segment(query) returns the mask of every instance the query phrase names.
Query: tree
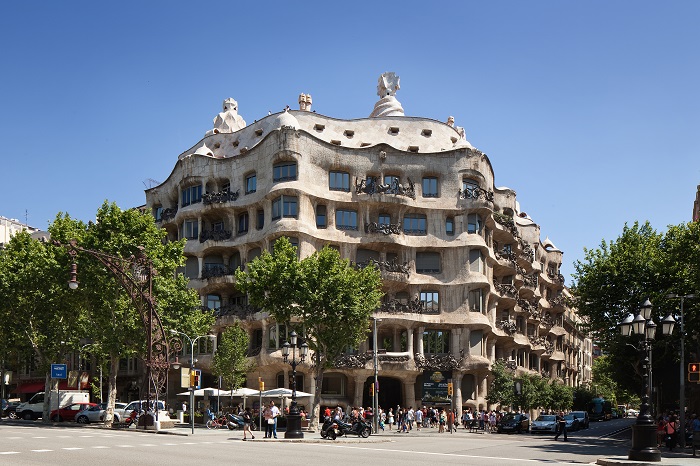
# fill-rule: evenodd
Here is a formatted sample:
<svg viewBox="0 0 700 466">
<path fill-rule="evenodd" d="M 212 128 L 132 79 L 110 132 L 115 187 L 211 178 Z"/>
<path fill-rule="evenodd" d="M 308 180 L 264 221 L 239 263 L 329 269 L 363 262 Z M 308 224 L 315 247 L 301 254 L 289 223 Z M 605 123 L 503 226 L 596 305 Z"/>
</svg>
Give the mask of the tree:
<svg viewBox="0 0 700 466">
<path fill-rule="evenodd" d="M 551 397 L 550 408 L 557 410 L 569 410 L 573 404 L 573 388 L 556 380 L 550 382 Z"/>
<path fill-rule="evenodd" d="M 236 271 L 236 282 L 239 289 L 248 294 L 250 303 L 267 311 L 280 323 L 290 323 L 307 343 L 315 359 L 313 369 L 316 382 L 313 410 L 314 423 L 318 418 L 324 369 L 329 367 L 349 347 L 356 347 L 366 338 L 371 314 L 379 307 L 382 294 L 380 273 L 376 268 L 369 267 L 359 270 L 341 258 L 335 249 L 327 247 L 300 261 L 297 256 L 297 251 L 284 236 L 275 243 L 273 254 L 266 252 L 248 264 L 248 271 Z"/>
<path fill-rule="evenodd" d="M 225 387 L 230 390 L 235 390 L 241 387 L 245 379 L 246 373 L 254 370 L 254 363 L 246 355 L 249 343 L 249 337 L 246 331 L 241 327 L 239 322 L 236 322 L 224 330 L 221 335 L 213 361 L 212 367 L 214 375 L 220 376 Z"/>
<path fill-rule="evenodd" d="M 511 406 L 515 404 L 514 387 L 514 378 L 512 373 L 507 369 L 503 360 L 497 360 L 492 364 L 491 371 L 492 380 L 488 391 L 487 400 L 490 404 L 496 404 L 502 407 Z"/>
</svg>

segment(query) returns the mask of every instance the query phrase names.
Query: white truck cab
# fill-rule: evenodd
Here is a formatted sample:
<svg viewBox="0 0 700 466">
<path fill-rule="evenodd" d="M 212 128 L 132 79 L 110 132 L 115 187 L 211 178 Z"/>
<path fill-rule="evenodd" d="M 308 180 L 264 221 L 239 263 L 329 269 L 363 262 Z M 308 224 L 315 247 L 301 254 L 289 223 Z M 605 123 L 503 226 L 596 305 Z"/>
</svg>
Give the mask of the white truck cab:
<svg viewBox="0 0 700 466">
<path fill-rule="evenodd" d="M 55 391 L 51 392 L 50 411 L 68 405 L 75 403 L 86 403 L 90 401 L 88 392 L 73 390 L 68 390 L 64 391 Z M 39 392 L 32 397 L 29 401 L 19 404 L 16 409 L 17 416 L 26 420 L 31 420 L 40 418 L 43 414 L 43 409 L 45 397 L 45 392 Z M 60 402 L 59 400 L 60 393 Z"/>
</svg>

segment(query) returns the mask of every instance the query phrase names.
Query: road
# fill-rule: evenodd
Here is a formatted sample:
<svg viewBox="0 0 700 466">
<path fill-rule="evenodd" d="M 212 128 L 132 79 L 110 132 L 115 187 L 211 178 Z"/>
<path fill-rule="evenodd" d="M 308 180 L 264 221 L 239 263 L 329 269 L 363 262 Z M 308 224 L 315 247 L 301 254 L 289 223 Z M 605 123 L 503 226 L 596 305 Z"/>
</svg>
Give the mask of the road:
<svg viewBox="0 0 700 466">
<path fill-rule="evenodd" d="M 606 438 L 608 434 L 631 424 L 633 420 L 622 419 L 601 423 L 592 423 L 591 428 L 570 434 L 568 442 L 554 441 L 550 435 L 531 435 L 475 434 L 460 430 L 454 434 L 438 434 L 435 428 L 404 434 L 386 431 L 367 440 L 358 439 L 322 440 L 318 434 L 307 434 L 306 439 L 313 442 L 296 443 L 261 440 L 261 436 L 256 436 L 256 441 L 243 442 L 241 431 L 195 429 L 195 435 L 187 435 L 190 429 L 173 429 L 174 435 L 149 433 L 133 430 L 111 430 L 73 425 L 56 426 L 26 421 L 0 422 L 0 465 L 50 465 L 63 464 L 73 466 L 131 464 L 165 465 L 198 464 L 211 461 L 216 464 L 302 465 L 307 466 L 355 463 L 425 465 L 430 463 L 484 465 L 588 464 L 601 457 L 625 455 L 629 447 L 629 429 L 623 438 Z"/>
</svg>

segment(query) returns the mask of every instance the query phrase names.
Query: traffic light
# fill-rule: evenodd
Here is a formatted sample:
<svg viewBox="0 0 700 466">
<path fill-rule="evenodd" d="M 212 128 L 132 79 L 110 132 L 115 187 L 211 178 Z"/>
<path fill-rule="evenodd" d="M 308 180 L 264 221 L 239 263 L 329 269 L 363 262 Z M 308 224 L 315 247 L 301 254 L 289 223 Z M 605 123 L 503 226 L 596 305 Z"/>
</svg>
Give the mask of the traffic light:
<svg viewBox="0 0 700 466">
<path fill-rule="evenodd" d="M 452 382 L 448 382 L 447 386 L 448 396 L 453 396 L 454 391 L 453 390 L 453 384 Z"/>
<path fill-rule="evenodd" d="M 688 380 L 689 382 L 693 382 L 700 383 L 700 363 L 689 363 L 688 366 Z"/>
<path fill-rule="evenodd" d="M 369 387 L 369 392 L 370 396 L 374 396 L 375 390 L 374 383 L 371 383 Z"/>
<path fill-rule="evenodd" d="M 197 369 L 195 369 L 190 371 L 190 388 L 198 389 L 201 388 L 201 370 Z"/>
<path fill-rule="evenodd" d="M 260 376 L 259 378 L 259 391 L 261 391 L 261 392 L 265 390 L 265 386 L 264 382 Z"/>
</svg>

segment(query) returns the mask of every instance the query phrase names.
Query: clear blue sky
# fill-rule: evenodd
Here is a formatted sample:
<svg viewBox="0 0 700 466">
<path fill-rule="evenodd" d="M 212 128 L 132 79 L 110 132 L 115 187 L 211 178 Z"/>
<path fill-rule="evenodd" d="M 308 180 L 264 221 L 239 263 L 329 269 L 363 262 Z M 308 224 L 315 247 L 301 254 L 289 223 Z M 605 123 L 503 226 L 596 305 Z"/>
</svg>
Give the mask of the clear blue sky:
<svg viewBox="0 0 700 466">
<path fill-rule="evenodd" d="M 593 1 L 313 2 L 220 2 L 139 1 L 102 2 L 92 1 L 5 1 L 0 7 L 0 127 L 2 188 L 0 215 L 23 220 L 42 229 L 61 211 L 87 222 L 106 198 L 125 208 L 145 204 L 144 179 L 166 180 L 179 154 L 200 141 L 227 96 L 238 100 L 240 113 L 249 123 L 296 103 L 299 92 L 312 93 L 316 112 L 338 118 L 368 117 L 377 98 L 375 81 L 383 71 L 394 71 L 402 78 L 398 97 L 408 115 L 443 120 L 454 114 L 457 125 L 465 127 L 468 140 L 491 158 L 497 185 L 514 189 L 523 208 L 564 253 L 563 273 L 568 277 L 584 249 L 618 237 L 625 222 L 649 220 L 657 230 L 690 220 L 695 190 L 700 181 L 700 1 Z"/>
</svg>

